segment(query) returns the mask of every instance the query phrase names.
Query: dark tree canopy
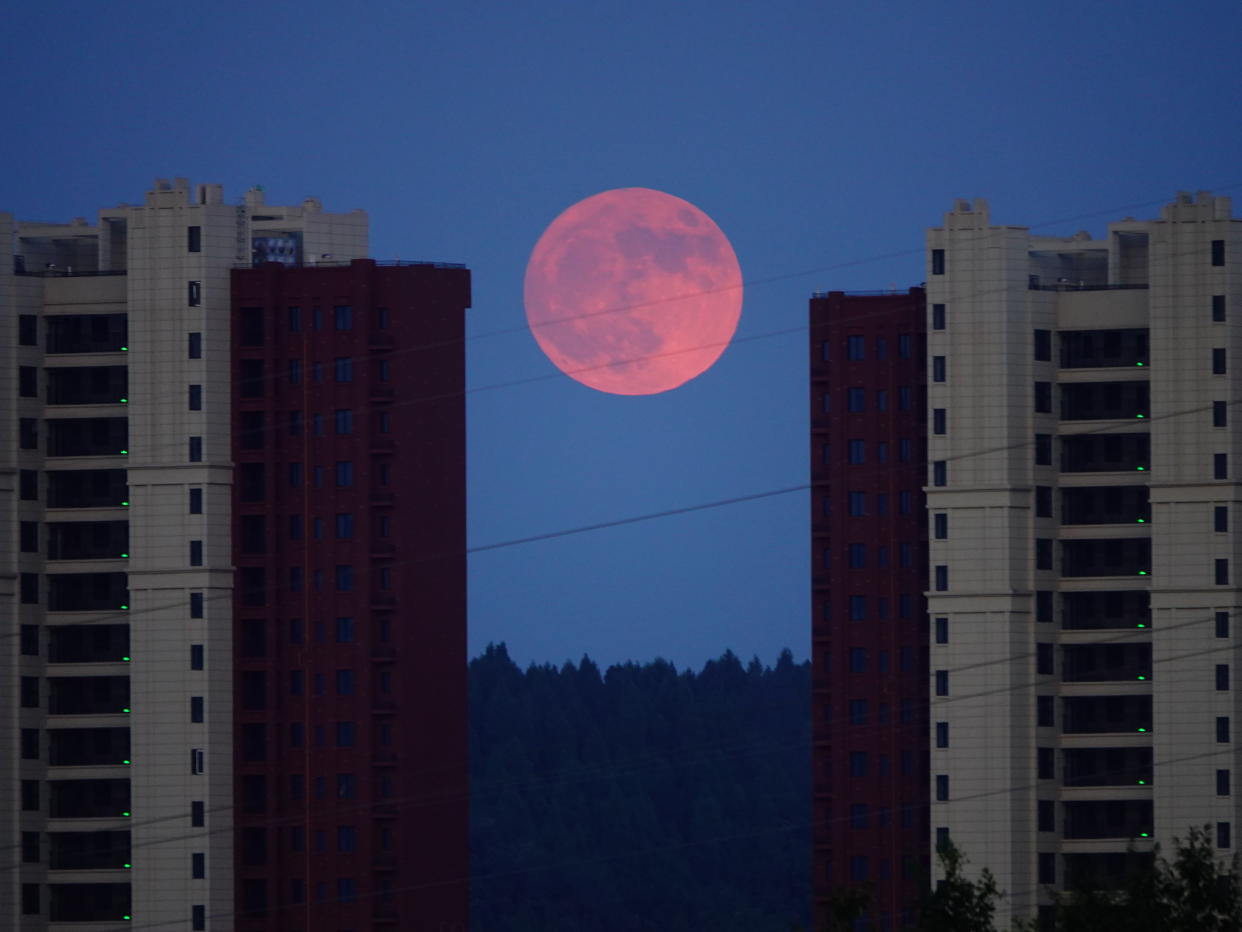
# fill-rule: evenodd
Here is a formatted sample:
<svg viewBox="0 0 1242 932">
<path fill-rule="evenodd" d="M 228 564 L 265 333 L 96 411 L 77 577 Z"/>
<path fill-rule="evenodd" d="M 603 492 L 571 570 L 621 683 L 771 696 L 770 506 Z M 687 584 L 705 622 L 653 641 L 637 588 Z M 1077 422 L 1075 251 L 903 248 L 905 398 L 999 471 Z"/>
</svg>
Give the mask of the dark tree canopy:
<svg viewBox="0 0 1242 932">
<path fill-rule="evenodd" d="M 772 669 L 755 660 L 745 666 L 729 651 L 695 675 L 662 660 L 613 666 L 604 672 L 586 656 L 579 664 L 516 667 L 503 645 L 492 645 L 470 664 L 472 927 L 481 932 L 784 932 L 810 917 L 810 665 L 795 663 L 787 650 Z"/>
</svg>

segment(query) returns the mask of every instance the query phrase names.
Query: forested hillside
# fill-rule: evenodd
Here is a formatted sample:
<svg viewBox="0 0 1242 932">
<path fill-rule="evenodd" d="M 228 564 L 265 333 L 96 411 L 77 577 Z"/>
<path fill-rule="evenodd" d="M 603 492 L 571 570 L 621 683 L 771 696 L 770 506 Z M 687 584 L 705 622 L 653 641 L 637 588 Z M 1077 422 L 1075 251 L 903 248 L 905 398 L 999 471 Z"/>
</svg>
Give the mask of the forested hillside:
<svg viewBox="0 0 1242 932">
<path fill-rule="evenodd" d="M 516 667 L 502 643 L 470 663 L 472 818 L 472 928 L 478 932 L 767 932 L 784 932 L 809 918 L 810 848 L 809 665 L 795 663 L 786 651 L 771 669 L 754 660 L 746 667 L 730 652 L 698 672 L 680 671 L 665 661 L 614 666 L 603 673 L 585 656 L 579 665 Z"/>
</svg>

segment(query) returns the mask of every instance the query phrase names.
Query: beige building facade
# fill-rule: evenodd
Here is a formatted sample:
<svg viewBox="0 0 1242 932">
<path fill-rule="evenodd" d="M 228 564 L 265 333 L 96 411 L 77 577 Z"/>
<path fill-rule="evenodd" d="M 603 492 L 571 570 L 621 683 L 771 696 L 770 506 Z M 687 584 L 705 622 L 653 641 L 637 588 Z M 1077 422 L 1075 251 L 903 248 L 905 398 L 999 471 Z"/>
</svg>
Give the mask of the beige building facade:
<svg viewBox="0 0 1242 932">
<path fill-rule="evenodd" d="M 1242 411 L 1232 366 L 1242 363 L 1242 222 L 1232 218 L 1229 198 L 1181 194 L 1154 219 L 1111 222 L 1105 238 L 1036 236 L 1026 227 L 993 225 L 985 201 L 960 201 L 927 236 L 930 593 L 931 842 L 950 838 L 977 869 L 988 866 L 1007 893 L 997 925 L 1050 908 L 1054 891 L 1083 876 L 1109 883 L 1159 841 L 1166 851 L 1193 826 L 1207 825 L 1223 859 L 1237 850 L 1238 709 L 1236 631 L 1241 622 L 1237 523 L 1242 520 Z"/>
<path fill-rule="evenodd" d="M 158 180 L 142 204 L 102 209 L 95 223 L 30 223 L 0 213 L 0 238 L 11 254 L 0 267 L 0 415 L 11 428 L 0 434 L 0 615 L 10 650 L 0 654 L 0 678 L 12 701 L 1 723 L 0 790 L 7 800 L 0 844 L 21 855 L 0 891 L 0 928 L 22 929 L 233 928 L 233 672 L 229 269 L 263 260 L 295 265 L 363 258 L 368 250 L 365 212 L 327 214 L 314 198 L 292 208 L 267 205 L 259 188 L 228 205 L 220 185 Z"/>
</svg>

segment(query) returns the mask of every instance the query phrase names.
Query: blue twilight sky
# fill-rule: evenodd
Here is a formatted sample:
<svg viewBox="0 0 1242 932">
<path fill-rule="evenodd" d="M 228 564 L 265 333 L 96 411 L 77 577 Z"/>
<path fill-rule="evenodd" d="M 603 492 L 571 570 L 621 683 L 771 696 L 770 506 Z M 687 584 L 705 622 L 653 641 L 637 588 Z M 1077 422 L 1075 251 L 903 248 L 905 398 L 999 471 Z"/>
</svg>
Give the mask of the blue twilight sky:
<svg viewBox="0 0 1242 932">
<path fill-rule="evenodd" d="M 811 290 L 904 287 L 922 281 L 921 235 L 959 197 L 989 197 L 996 222 L 1037 225 L 1046 233 L 1101 232 L 1107 220 L 1152 214 L 1179 189 L 1241 190 L 1238 47 L 1242 10 L 1234 0 L 1010 3 L 663 0 L 478 2 L 84 2 L 10 4 L 0 34 L 6 132 L 0 139 L 0 207 L 28 219 L 64 220 L 121 201 L 138 201 L 156 175 L 224 183 L 229 199 L 260 182 L 276 204 L 318 195 L 328 210 L 368 209 L 374 256 L 463 261 L 473 269 L 475 307 L 468 320 L 471 546 L 806 483 L 805 335 L 762 335 L 804 325 Z M 800 658 L 809 653 L 807 498 L 799 493 L 472 555 L 470 652 L 504 639 L 519 663 L 591 656 L 603 662 L 661 656 L 694 666 L 728 648 L 769 661 L 786 645 Z M 655 187 L 696 203 L 731 237 L 748 285 L 737 342 L 706 375 L 669 394 L 635 398 L 599 394 L 561 375 L 501 389 L 492 386 L 556 373 L 523 327 L 522 278 L 528 253 L 545 226 L 569 204 L 607 188 Z"/>
</svg>

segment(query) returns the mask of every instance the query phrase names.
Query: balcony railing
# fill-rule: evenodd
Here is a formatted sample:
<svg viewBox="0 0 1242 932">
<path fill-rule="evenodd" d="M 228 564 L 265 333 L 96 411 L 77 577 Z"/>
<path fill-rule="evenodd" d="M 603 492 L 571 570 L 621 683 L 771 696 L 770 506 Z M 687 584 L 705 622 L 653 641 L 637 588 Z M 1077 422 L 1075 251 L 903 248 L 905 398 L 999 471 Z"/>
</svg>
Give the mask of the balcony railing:
<svg viewBox="0 0 1242 932">
<path fill-rule="evenodd" d="M 1121 290 L 1146 290 L 1150 287 L 1148 283 L 1134 284 L 1102 284 L 1063 280 L 1049 284 L 1043 284 L 1034 278 L 1028 283 L 1028 290 L 1063 292 L 1092 291 Z"/>
</svg>

